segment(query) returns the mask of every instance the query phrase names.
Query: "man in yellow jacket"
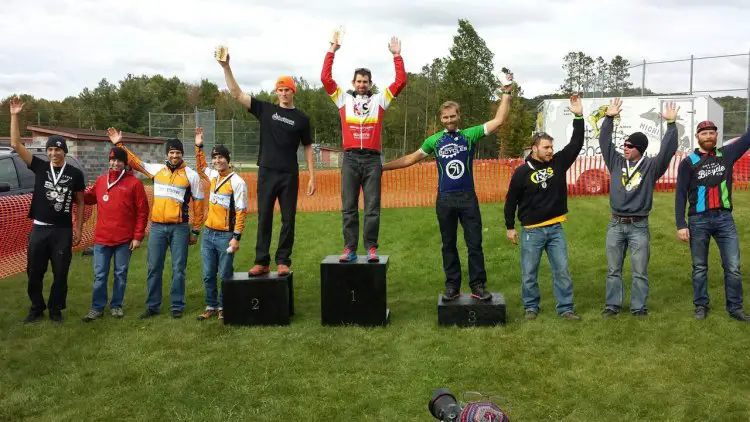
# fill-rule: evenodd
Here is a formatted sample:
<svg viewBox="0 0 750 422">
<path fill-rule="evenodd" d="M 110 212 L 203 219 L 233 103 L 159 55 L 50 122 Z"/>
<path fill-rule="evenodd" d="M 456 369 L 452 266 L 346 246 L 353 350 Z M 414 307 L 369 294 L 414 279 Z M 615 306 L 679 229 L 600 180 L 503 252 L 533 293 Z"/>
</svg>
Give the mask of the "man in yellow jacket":
<svg viewBox="0 0 750 422">
<path fill-rule="evenodd" d="M 171 304 L 170 309 L 173 318 L 181 318 L 185 305 L 185 274 L 188 252 L 188 245 L 196 244 L 204 212 L 204 196 L 201 184 L 202 179 L 208 182 L 207 178 L 186 165 L 183 159 L 184 149 L 181 141 L 175 138 L 167 139 L 166 144 L 167 160 L 163 163 L 152 164 L 145 163 L 123 145 L 121 132 L 109 127 L 107 133 L 112 143 L 126 151 L 128 156 L 128 165 L 153 180 L 154 190 L 147 258 L 148 265 L 146 310 L 139 316 L 142 320 L 159 314 L 162 300 L 162 278 L 167 248 L 171 250 L 172 265 Z M 192 233 L 189 224 L 189 208 L 192 204 L 193 212 Z"/>
<path fill-rule="evenodd" d="M 197 128 L 195 140 L 196 170 L 210 179 L 208 214 L 203 231 L 201 246 L 202 268 L 206 308 L 197 318 L 200 322 L 218 315 L 218 320 L 223 320 L 223 291 L 218 294 L 217 275 L 222 280 L 233 275 L 233 260 L 235 252 L 239 249 L 241 236 L 244 228 L 244 222 L 247 211 L 247 183 L 230 168 L 230 152 L 224 145 L 216 145 L 211 152 L 212 168 L 208 168 L 203 147 L 203 128 Z"/>
</svg>

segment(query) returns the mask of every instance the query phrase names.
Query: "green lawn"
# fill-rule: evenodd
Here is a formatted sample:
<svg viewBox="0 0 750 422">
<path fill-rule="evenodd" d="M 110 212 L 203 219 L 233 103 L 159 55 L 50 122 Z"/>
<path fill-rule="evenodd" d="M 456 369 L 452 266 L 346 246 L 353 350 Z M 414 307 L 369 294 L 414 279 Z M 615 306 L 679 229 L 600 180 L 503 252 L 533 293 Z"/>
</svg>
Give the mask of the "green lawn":
<svg viewBox="0 0 750 422">
<path fill-rule="evenodd" d="M 712 245 L 710 265 L 710 291 L 714 307 L 707 321 L 693 321 L 689 249 L 675 237 L 672 194 L 658 194 L 651 220 L 652 238 L 650 316 L 643 321 L 624 314 L 613 320 L 601 320 L 606 270 L 604 239 L 608 214 L 607 197 L 571 199 L 567 233 L 577 309 L 585 319 L 579 323 L 564 321 L 555 315 L 548 264 L 541 270 L 542 312 L 538 321 L 525 322 L 521 303 L 519 250 L 505 240 L 501 204 L 483 205 L 486 262 L 491 290 L 505 293 L 509 310 L 509 324 L 503 327 L 459 329 L 437 326 L 436 301 L 443 284 L 438 227 L 433 209 L 384 209 L 381 227 L 381 253 L 391 255 L 387 300 L 392 313 L 392 324 L 386 328 L 324 327 L 320 325 L 319 262 L 325 255 L 341 251 L 340 213 L 298 214 L 294 255 L 296 315 L 289 327 L 225 327 L 216 321 L 196 322 L 195 317 L 203 307 L 199 248 L 191 248 L 188 272 L 186 317 L 177 321 L 165 315 L 144 322 L 137 319 L 145 299 L 145 244 L 132 258 L 124 321 L 108 318 L 88 324 L 80 321 L 90 305 L 92 258 L 76 256 L 72 264 L 66 321 L 61 327 L 46 321 L 26 327 L 20 323 L 28 307 L 24 275 L 0 280 L 0 420 L 303 420 L 430 421 L 426 405 L 434 388 L 447 387 L 456 392 L 475 390 L 504 396 L 513 420 L 616 421 L 712 420 L 719 421 L 750 421 L 750 325 L 730 320 L 724 310 L 723 284 L 717 249 Z M 743 255 L 748 259 L 750 192 L 740 190 L 735 197 Z M 256 220 L 251 217 L 234 268 L 244 272 L 252 263 Z M 466 281 L 466 246 L 459 242 Z M 168 308 L 169 283 L 165 283 L 164 311 Z"/>
</svg>

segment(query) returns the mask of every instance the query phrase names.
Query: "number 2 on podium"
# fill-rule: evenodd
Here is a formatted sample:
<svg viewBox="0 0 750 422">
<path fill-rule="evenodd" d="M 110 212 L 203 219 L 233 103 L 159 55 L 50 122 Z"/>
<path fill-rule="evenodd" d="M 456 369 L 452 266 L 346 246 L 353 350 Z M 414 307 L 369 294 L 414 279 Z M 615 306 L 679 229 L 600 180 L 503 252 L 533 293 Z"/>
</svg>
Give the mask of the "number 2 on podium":
<svg viewBox="0 0 750 422">
<path fill-rule="evenodd" d="M 259 299 L 257 298 L 252 298 L 251 300 L 252 308 L 250 309 L 255 310 L 259 310 Z"/>
</svg>

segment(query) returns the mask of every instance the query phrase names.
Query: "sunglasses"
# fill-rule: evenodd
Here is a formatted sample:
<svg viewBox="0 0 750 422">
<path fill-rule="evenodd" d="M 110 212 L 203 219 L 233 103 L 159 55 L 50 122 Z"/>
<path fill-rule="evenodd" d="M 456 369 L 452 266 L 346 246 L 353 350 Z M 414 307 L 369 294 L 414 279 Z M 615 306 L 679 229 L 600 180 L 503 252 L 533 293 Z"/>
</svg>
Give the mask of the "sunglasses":
<svg viewBox="0 0 750 422">
<path fill-rule="evenodd" d="M 624 148 L 631 149 L 635 148 L 636 147 L 632 144 L 626 143 L 624 143 Z"/>
<path fill-rule="evenodd" d="M 366 73 L 370 74 L 371 72 L 369 68 L 366 68 L 363 67 L 355 69 L 355 73 Z"/>
</svg>

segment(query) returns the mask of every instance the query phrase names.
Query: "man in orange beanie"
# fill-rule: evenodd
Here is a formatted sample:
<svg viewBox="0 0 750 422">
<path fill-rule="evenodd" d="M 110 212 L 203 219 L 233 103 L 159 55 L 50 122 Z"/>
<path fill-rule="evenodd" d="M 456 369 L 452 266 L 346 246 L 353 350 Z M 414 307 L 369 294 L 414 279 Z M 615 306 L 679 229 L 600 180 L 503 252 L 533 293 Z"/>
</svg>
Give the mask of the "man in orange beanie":
<svg viewBox="0 0 750 422">
<path fill-rule="evenodd" d="M 229 64 L 229 54 L 225 60 L 217 60 L 222 67 L 227 85 L 233 98 L 247 108 L 260 121 L 260 145 L 258 159 L 257 195 L 258 221 L 255 264 L 249 271 L 249 276 L 259 276 L 270 272 L 270 250 L 274 205 L 278 198 L 281 215 L 282 225 L 275 259 L 278 275 L 282 276 L 290 273 L 299 180 L 297 153 L 300 142 L 303 146 L 310 178 L 307 188 L 307 195 L 311 195 L 315 192 L 314 169 L 311 130 L 308 116 L 294 107 L 295 83 L 291 76 L 282 76 L 277 79 L 275 89 L 279 101 L 279 105 L 257 99 L 242 91 L 235 79 Z"/>
</svg>

